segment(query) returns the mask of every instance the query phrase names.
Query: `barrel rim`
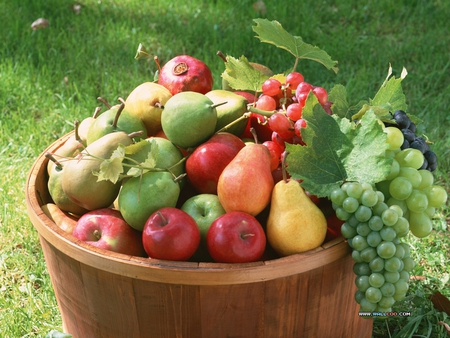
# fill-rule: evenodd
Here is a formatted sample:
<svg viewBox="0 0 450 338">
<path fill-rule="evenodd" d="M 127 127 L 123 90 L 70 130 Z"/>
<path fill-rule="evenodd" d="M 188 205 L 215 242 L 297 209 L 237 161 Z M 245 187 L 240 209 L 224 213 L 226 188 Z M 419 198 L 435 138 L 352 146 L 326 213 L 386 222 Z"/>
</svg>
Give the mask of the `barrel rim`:
<svg viewBox="0 0 450 338">
<path fill-rule="evenodd" d="M 39 181 L 45 178 L 48 160 L 45 156 L 45 152 L 52 152 L 61 147 L 64 143 L 74 132 L 70 132 L 59 139 L 46 148 L 38 157 L 32 166 L 26 181 L 26 201 L 29 217 L 39 234 L 41 240 L 45 240 L 63 254 L 82 263 L 101 270 L 126 277 L 155 282 L 190 285 L 225 285 L 253 283 L 296 275 L 318 268 L 335 261 L 349 254 L 351 250 L 344 238 L 340 237 L 330 241 L 315 249 L 302 253 L 274 259 L 249 263 L 230 263 L 188 262 L 168 261 L 151 258 L 136 257 L 100 249 L 79 240 L 58 227 L 42 210 L 42 206 L 45 202 L 46 189 L 46 185 Z"/>
</svg>

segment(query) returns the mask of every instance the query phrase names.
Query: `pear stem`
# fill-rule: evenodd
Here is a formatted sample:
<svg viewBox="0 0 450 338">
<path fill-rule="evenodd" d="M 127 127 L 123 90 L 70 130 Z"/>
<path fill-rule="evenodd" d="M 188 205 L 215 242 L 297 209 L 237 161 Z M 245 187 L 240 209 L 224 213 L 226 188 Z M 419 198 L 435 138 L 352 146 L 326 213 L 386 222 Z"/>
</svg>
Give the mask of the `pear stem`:
<svg viewBox="0 0 450 338">
<path fill-rule="evenodd" d="M 97 118 L 100 113 L 101 109 L 101 107 L 96 107 L 92 117 L 95 119 L 96 118 Z"/>
<path fill-rule="evenodd" d="M 250 117 L 251 115 L 252 114 L 248 112 L 246 113 L 245 113 L 241 116 L 223 127 L 216 132 L 216 134 L 222 132 L 226 131 L 227 130 L 234 125 L 239 122 Z"/>
<path fill-rule="evenodd" d="M 121 103 L 118 109 L 112 124 L 112 125 L 115 129 L 117 126 L 118 120 L 121 114 L 125 107 L 125 103 L 123 99 L 121 98 L 118 99 Z"/>
<path fill-rule="evenodd" d="M 52 161 L 58 169 L 58 170 L 62 170 L 63 168 L 62 164 L 50 153 L 48 151 L 46 154 L 45 152 L 45 157 Z"/>
<path fill-rule="evenodd" d="M 289 154 L 289 152 L 288 151 L 284 151 L 282 154 L 282 155 L 281 167 L 283 180 L 286 184 L 288 181 L 286 169 L 286 159 Z"/>
<path fill-rule="evenodd" d="M 250 131 L 253 136 L 255 143 L 256 144 L 258 144 L 258 139 L 256 131 L 254 127 L 252 127 L 251 126 Z"/>
<path fill-rule="evenodd" d="M 227 61 L 226 57 L 224 53 L 220 51 L 217 51 L 216 54 L 218 56 L 225 62 L 227 62 Z"/>
<path fill-rule="evenodd" d="M 97 100 L 102 103 L 109 109 L 112 107 L 107 101 L 107 100 L 102 97 L 98 97 Z"/>
<path fill-rule="evenodd" d="M 211 105 L 211 109 L 213 109 L 220 106 L 228 103 L 228 101 L 225 101 L 223 102 Z"/>
<path fill-rule="evenodd" d="M 156 64 L 159 71 L 160 72 L 161 72 L 161 68 L 162 68 L 160 63 L 159 60 L 158 56 L 155 55 L 154 58 L 154 60 Z"/>
<path fill-rule="evenodd" d="M 74 136 L 76 141 L 81 142 L 82 142 L 78 132 L 78 128 L 80 123 L 78 120 L 75 120 L 74 123 Z"/>
</svg>

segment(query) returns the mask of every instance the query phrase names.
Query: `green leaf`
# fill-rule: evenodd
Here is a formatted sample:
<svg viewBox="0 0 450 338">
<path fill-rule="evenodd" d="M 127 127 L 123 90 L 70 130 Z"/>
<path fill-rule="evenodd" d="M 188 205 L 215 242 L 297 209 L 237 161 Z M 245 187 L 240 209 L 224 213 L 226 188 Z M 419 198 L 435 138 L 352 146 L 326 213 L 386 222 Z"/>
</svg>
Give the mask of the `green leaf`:
<svg viewBox="0 0 450 338">
<path fill-rule="evenodd" d="M 391 169 L 392 159 L 385 157 L 385 150 L 387 149 L 386 136 L 377 118 L 373 112 L 369 112 L 356 124 L 347 119 L 328 115 L 318 103 L 316 98 L 310 94 L 303 110 L 303 117 L 307 122 L 307 127 L 302 130 L 302 137 L 307 146 L 286 144 L 286 148 L 289 153 L 286 160 L 287 164 L 287 170 L 294 179 L 300 179 L 305 190 L 320 197 L 328 196 L 331 190 L 339 186 L 346 181 L 356 181 L 374 184 L 384 179 Z"/>
<path fill-rule="evenodd" d="M 121 143 L 116 150 L 114 150 L 110 158 L 102 161 L 99 172 L 94 172 L 94 175 L 98 175 L 97 181 L 108 180 L 115 184 L 121 179 L 121 175 L 124 171 L 122 164 L 125 157 L 125 148 Z"/>
<path fill-rule="evenodd" d="M 47 338 L 71 338 L 72 336 L 71 334 L 65 333 L 56 330 L 52 330 L 44 337 Z"/>
<path fill-rule="evenodd" d="M 340 84 L 337 84 L 330 90 L 328 96 L 328 100 L 333 103 L 331 107 L 333 114 L 335 114 L 340 117 L 347 117 L 347 116 L 349 109 L 349 105 L 347 99 L 347 92 L 346 87 Z"/>
<path fill-rule="evenodd" d="M 229 86 L 235 90 L 239 90 L 257 92 L 261 92 L 261 86 L 269 77 L 253 67 L 244 55 L 237 59 L 231 56 L 226 56 L 227 61 L 225 64 L 225 70 L 221 76 L 228 82 Z"/>
<path fill-rule="evenodd" d="M 315 46 L 305 43 L 300 36 L 294 36 L 287 32 L 278 21 L 270 21 L 266 19 L 253 19 L 257 26 L 253 26 L 253 30 L 259 35 L 255 36 L 263 42 L 272 44 L 291 53 L 298 59 L 309 59 L 320 63 L 328 69 L 332 70 L 336 73 L 338 72 L 337 61 L 333 61 L 329 55 L 326 52 Z"/>
</svg>

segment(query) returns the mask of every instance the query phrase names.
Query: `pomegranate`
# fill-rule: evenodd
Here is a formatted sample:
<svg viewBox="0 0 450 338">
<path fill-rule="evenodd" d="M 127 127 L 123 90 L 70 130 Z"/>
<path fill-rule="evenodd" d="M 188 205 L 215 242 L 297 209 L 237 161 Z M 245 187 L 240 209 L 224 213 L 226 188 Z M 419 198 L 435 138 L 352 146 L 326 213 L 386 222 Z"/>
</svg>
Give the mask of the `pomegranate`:
<svg viewBox="0 0 450 338">
<path fill-rule="evenodd" d="M 165 87 L 174 95 L 180 92 L 187 91 L 192 91 L 204 94 L 212 90 L 213 84 L 213 77 L 210 69 L 204 62 L 188 55 L 179 55 L 168 61 L 160 70 L 158 81 L 159 84 Z"/>
</svg>

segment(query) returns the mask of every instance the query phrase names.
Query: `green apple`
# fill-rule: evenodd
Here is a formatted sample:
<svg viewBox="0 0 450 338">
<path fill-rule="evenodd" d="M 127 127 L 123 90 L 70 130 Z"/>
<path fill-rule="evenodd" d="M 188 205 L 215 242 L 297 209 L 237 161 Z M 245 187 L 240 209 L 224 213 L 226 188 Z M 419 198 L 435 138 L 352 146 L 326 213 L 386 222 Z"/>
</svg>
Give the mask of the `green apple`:
<svg viewBox="0 0 450 338">
<path fill-rule="evenodd" d="M 201 240 L 199 248 L 193 258 L 204 259 L 208 254 L 206 244 L 206 235 L 211 224 L 214 220 L 225 213 L 225 211 L 220 202 L 217 195 L 213 194 L 198 194 L 185 201 L 181 207 L 181 209 L 189 214 L 196 222 L 199 228 L 201 236 Z"/>
</svg>

